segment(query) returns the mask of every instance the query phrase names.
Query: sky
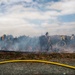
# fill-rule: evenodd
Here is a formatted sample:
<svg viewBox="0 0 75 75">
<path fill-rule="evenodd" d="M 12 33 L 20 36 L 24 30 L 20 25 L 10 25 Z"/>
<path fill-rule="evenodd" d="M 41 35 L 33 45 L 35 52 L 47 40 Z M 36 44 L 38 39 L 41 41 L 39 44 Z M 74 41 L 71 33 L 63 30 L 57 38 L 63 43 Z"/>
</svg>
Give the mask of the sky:
<svg viewBox="0 0 75 75">
<path fill-rule="evenodd" d="M 4 34 L 10 35 L 10 34 L 14 36 L 28 35 L 29 36 L 37 36 L 47 33 L 45 32 L 49 32 L 49 35 L 68 35 L 75 34 L 75 0 L 0 0 L 0 36 Z"/>
</svg>

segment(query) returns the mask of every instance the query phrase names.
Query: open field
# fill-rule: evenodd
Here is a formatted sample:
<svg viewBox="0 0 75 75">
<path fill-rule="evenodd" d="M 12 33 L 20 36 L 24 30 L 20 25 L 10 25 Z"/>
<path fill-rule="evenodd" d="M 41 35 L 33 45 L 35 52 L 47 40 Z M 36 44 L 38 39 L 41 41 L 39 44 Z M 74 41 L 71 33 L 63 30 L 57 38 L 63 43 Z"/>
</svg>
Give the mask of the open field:
<svg viewBox="0 0 75 75">
<path fill-rule="evenodd" d="M 0 75 L 42 75 L 40 74 L 45 75 L 75 75 L 75 69 L 72 69 L 68 68 L 55 65 L 42 63 L 6 63 L 8 64 L 4 64 L 0 65 Z M 75 66 L 75 53 L 60 53 L 62 54 L 56 53 L 50 53 L 52 54 L 44 53 L 30 53 L 16 52 L 0 52 L 0 61 L 8 60 L 19 59 L 23 60 L 26 59 L 30 59 L 45 60 L 57 62 L 60 62 L 61 63 L 70 65 Z"/>
</svg>

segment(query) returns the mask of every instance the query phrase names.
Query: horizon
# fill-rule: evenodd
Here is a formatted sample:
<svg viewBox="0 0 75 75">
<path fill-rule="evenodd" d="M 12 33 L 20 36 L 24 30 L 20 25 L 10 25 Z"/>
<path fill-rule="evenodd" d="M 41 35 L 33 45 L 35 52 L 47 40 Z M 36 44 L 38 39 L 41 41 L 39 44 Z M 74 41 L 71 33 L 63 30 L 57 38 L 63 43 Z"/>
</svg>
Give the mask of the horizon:
<svg viewBox="0 0 75 75">
<path fill-rule="evenodd" d="M 31 38 L 37 37 L 39 37 L 46 34 L 42 34 L 35 36 L 31 36 L 23 34 L 25 35 L 23 35 L 15 36 L 11 34 L 4 34 L 2 35 L 0 35 L 0 37 L 4 36 L 4 35 L 7 36 L 13 36 L 13 38 L 16 38 L 24 36 L 29 37 L 33 37 Z M 72 36 L 72 34 L 68 35 L 64 34 L 60 34 L 52 35 L 49 34 L 49 36 L 61 36 L 59 35 L 66 36 Z M 75 34 L 74 33 L 74 35 L 75 35 Z"/>
</svg>

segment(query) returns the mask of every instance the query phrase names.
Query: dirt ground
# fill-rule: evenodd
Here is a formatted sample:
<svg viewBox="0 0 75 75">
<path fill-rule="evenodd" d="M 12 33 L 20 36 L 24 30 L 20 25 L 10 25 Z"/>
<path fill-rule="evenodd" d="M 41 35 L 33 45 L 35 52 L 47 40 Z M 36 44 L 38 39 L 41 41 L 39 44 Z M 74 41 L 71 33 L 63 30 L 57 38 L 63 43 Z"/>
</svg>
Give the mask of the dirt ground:
<svg viewBox="0 0 75 75">
<path fill-rule="evenodd" d="M 75 69 L 72 69 L 68 68 L 55 65 L 42 63 L 8 63 L 6 64 L 0 64 L 0 75 L 75 75 Z M 23 53 L 19 52 L 21 53 L 13 52 L 0 52 L 0 61 L 8 60 L 11 59 L 9 60 L 18 59 L 22 59 L 20 60 L 29 59 L 35 59 L 46 60 L 50 61 L 59 62 L 61 63 L 70 65 L 75 66 L 75 54 L 60 54 L 52 53 L 54 54 L 40 53 Z"/>
</svg>

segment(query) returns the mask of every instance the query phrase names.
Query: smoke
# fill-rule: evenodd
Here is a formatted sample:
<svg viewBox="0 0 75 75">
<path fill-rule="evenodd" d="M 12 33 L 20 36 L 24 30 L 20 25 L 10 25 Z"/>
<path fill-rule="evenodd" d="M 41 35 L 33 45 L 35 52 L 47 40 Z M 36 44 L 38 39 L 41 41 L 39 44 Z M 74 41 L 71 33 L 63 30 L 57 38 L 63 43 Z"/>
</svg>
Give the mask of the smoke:
<svg viewBox="0 0 75 75">
<path fill-rule="evenodd" d="M 0 40 L 0 50 L 11 51 L 21 51 L 30 52 L 31 51 L 32 52 L 37 50 L 39 46 L 39 38 L 37 37 L 33 37 L 21 36 L 22 37 L 14 38 L 8 40 L 8 38 L 3 39 L 5 40 Z M 9 35 L 9 37 L 10 37 L 10 36 Z"/>
<path fill-rule="evenodd" d="M 21 36 L 19 37 L 14 37 L 10 35 L 8 35 L 4 38 L 6 39 L 1 40 L 3 39 L 0 39 L 0 50 L 10 51 L 14 51 L 27 52 L 36 52 L 40 51 L 41 53 L 40 43 L 39 36 L 37 37 Z M 63 53 L 74 53 L 75 51 L 75 39 L 70 41 L 68 41 L 68 44 L 64 46 L 59 46 L 58 44 L 59 40 L 60 42 L 59 35 L 53 35 L 55 36 L 51 36 L 52 48 L 51 50 L 50 48 L 48 52 L 52 52 Z M 43 49 L 43 51 L 44 51 L 44 50 Z"/>
</svg>

